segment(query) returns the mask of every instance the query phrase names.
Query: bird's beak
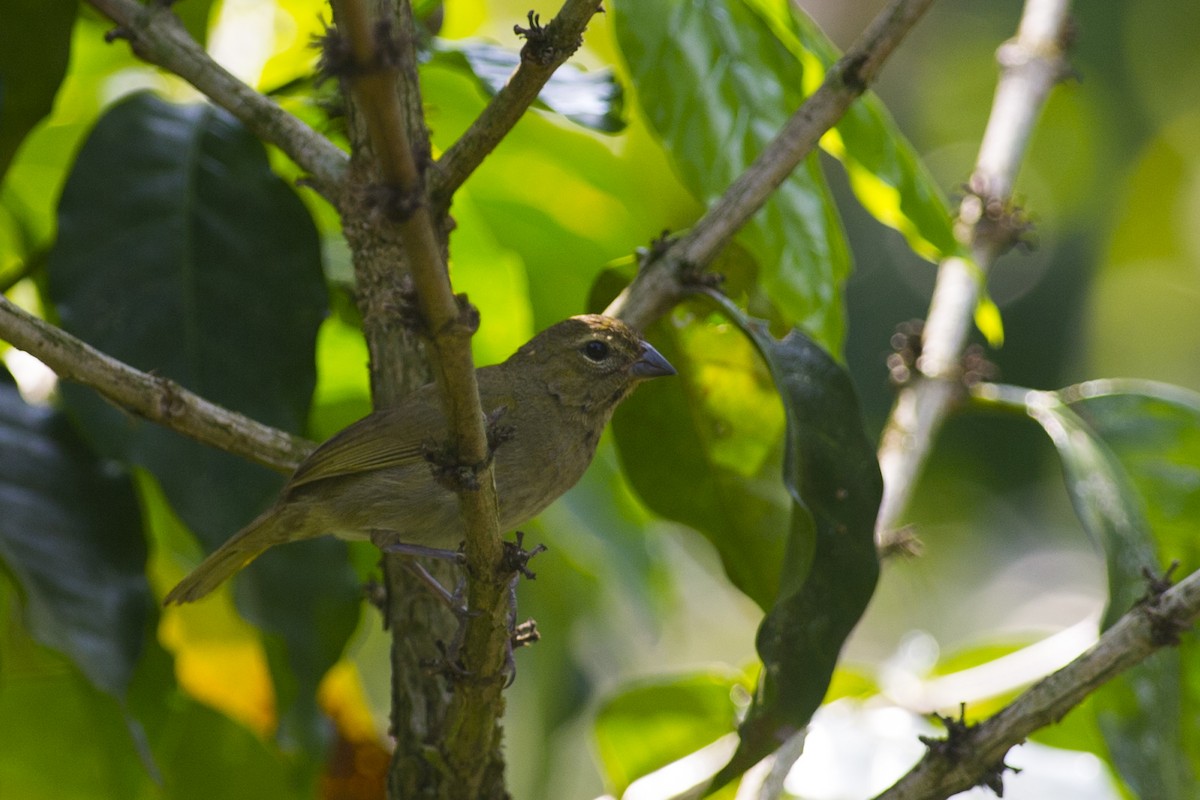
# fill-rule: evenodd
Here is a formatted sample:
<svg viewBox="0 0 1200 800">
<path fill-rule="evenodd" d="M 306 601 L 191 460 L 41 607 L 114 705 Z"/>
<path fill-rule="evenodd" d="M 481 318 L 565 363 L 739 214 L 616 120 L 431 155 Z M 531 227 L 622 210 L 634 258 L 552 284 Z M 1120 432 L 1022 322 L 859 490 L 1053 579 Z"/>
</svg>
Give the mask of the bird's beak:
<svg viewBox="0 0 1200 800">
<path fill-rule="evenodd" d="M 631 373 L 638 378 L 651 378 L 676 374 L 675 368 L 652 346 L 646 342 L 642 342 L 642 348 L 641 357 L 631 366 Z"/>
</svg>

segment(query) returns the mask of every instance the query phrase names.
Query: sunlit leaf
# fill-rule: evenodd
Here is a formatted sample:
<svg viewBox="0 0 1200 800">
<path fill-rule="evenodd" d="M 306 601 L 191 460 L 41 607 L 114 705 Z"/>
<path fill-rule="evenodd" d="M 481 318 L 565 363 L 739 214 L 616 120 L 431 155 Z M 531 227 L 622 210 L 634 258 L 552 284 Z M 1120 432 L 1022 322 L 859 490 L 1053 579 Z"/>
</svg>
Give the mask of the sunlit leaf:
<svg viewBox="0 0 1200 800">
<path fill-rule="evenodd" d="M 30 631 L 39 641 L 68 655 L 96 687 L 120 699 L 125 694 L 142 647 L 143 630 L 152 603 L 145 575 L 146 545 L 142 534 L 138 507 L 130 479 L 115 464 L 98 459 L 59 412 L 25 404 L 7 372 L 0 368 L 0 533 L 0 560 L 15 578 L 23 594 L 23 609 Z"/>
<path fill-rule="evenodd" d="M 730 325 L 692 324 L 689 315 L 682 314 L 651 328 L 648 336 L 681 373 L 671 380 L 650 382 L 619 407 L 612 423 L 625 473 L 642 500 L 656 513 L 698 530 L 714 545 L 733 584 L 766 611 L 777 597 L 781 563 L 786 545 L 790 502 L 780 476 L 784 416 L 769 375 L 746 338 Z"/>
<path fill-rule="evenodd" d="M 707 0 L 685 3 L 656 0 L 649 2 L 614 2 L 617 37 L 635 85 L 637 101 L 667 147 L 684 182 L 698 198 L 710 205 L 747 167 L 802 101 L 806 69 L 758 13 L 741 0 Z M 845 325 L 840 290 L 850 270 L 850 256 L 841 224 L 820 168 L 817 153 L 810 154 L 737 237 L 758 259 L 760 280 L 767 294 L 792 323 L 800 326 L 837 354 L 841 349 Z"/>
<path fill-rule="evenodd" d="M 171 379 L 219 403 L 286 430 L 300 431 L 305 423 L 314 383 L 314 339 L 327 304 L 316 231 L 297 195 L 270 171 L 263 146 L 226 113 L 207 105 L 174 106 L 143 93 L 119 103 L 103 117 L 82 147 L 59 205 L 59 237 L 49 260 L 50 294 L 66 328 L 95 346 L 137 367 Z M 280 476 L 122 413 L 85 388 L 68 385 L 63 394 L 87 435 L 106 455 L 148 468 L 181 518 L 211 549 L 224 540 L 263 508 L 280 485 Z M 296 696 L 313 697 L 320 674 L 332 664 L 354 626 L 358 608 L 354 578 L 340 542 L 323 540 L 271 551 L 236 580 L 245 586 L 247 611 L 257 624 L 287 640 L 287 665 L 280 664 L 276 677 L 301 681 Z M 307 733 L 294 734 L 312 741 L 319 723 L 310 714 Z M 291 694 L 283 691 L 281 716 L 287 719 Z"/>
</svg>

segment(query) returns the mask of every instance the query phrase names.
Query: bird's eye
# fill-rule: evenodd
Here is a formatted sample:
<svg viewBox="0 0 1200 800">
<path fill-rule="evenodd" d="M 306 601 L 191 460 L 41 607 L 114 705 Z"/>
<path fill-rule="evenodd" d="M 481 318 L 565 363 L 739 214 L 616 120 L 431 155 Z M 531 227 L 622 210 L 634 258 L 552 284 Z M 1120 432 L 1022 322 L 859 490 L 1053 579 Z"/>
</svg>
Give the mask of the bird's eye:
<svg viewBox="0 0 1200 800">
<path fill-rule="evenodd" d="M 583 353 L 590 361 L 599 362 L 603 360 L 609 355 L 610 349 L 609 345 L 605 342 L 600 340 L 590 340 L 582 348 Z"/>
</svg>

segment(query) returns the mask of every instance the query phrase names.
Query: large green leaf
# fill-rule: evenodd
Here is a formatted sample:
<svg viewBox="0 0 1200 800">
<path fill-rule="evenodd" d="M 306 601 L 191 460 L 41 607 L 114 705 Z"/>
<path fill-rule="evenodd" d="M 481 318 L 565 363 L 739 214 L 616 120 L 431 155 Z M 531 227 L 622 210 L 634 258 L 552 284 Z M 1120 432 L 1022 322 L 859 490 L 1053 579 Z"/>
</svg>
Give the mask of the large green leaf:
<svg viewBox="0 0 1200 800">
<path fill-rule="evenodd" d="M 82 147 L 59 202 L 59 236 L 49 261 L 49 289 L 64 327 L 90 343 L 135 366 L 172 379 L 217 402 L 289 431 L 303 429 L 314 384 L 314 342 L 327 303 L 315 227 L 296 194 L 270 171 L 263 146 L 227 114 L 208 105 L 176 106 L 140 93 L 109 109 Z M 63 396 L 89 436 L 105 454 L 145 467 L 156 477 L 179 516 L 211 549 L 262 510 L 280 484 L 280 478 L 261 468 L 119 412 L 85 388 L 66 385 Z M 285 637 L 288 663 L 276 664 L 276 678 L 301 683 L 281 696 L 312 698 L 319 676 L 329 667 L 354 626 L 358 606 L 353 577 L 341 542 L 325 540 L 271 551 L 239 578 L 254 600 L 245 607 L 258 625 Z M 310 741 L 318 723 L 310 713 L 308 732 L 296 731 L 298 738 Z"/>
<path fill-rule="evenodd" d="M 874 539 L 874 525 L 882 493 L 882 481 L 873 445 L 864 433 L 857 396 L 848 373 L 816 343 L 795 329 L 780 340 L 722 297 L 721 306 L 752 340 L 768 365 L 788 415 L 784 481 L 795 503 L 777 598 L 760 626 L 756 645 L 764 666 L 753 703 L 741 729 L 739 750 L 714 781 L 717 785 L 736 776 L 806 725 L 826 694 L 843 644 L 865 610 L 877 583 L 879 568 Z"/>
<path fill-rule="evenodd" d="M 692 323 L 688 314 L 680 314 L 649 329 L 649 336 L 665 357 L 681 371 L 679 377 L 645 385 L 619 408 L 612 423 L 623 467 L 630 482 L 650 510 L 698 530 L 713 544 L 732 583 L 766 611 L 778 595 L 780 567 L 785 551 L 791 502 L 779 477 L 785 418 L 768 371 L 756 357 L 753 345 L 730 325 Z"/>
<path fill-rule="evenodd" d="M 0 26 L 0 180 L 2 180 L 17 149 L 27 134 L 39 121 L 50 113 L 57 90 L 65 74 L 70 53 L 70 42 L 77 9 L 77 0 L 46 3 L 41 0 L 9 0 L 3 8 L 4 24 Z"/>
<path fill-rule="evenodd" d="M 733 582 L 767 611 L 756 641 L 764 667 L 755 700 L 742 727 L 739 751 L 717 780 L 725 783 L 767 754 L 787 736 L 804 727 L 826 693 L 841 647 L 870 600 L 878 574 L 873 528 L 883 487 L 872 445 L 863 432 L 858 403 L 848 374 L 818 345 L 795 330 L 779 341 L 727 300 L 717 299 L 740 330 L 716 323 L 680 327 L 680 313 L 651 333 L 680 370 L 680 377 L 659 387 L 647 386 L 620 408 L 613 423 L 628 477 L 651 509 L 699 529 L 714 543 Z M 765 364 L 774 387 L 766 387 L 761 364 Z M 782 469 L 778 458 L 780 442 L 784 447 Z"/>
<path fill-rule="evenodd" d="M 96 687 L 117 697 L 124 697 L 142 647 L 143 629 L 152 603 L 145 575 L 146 550 L 137 502 L 129 477 L 113 465 L 97 458 L 58 412 L 25 404 L 8 374 L 0 367 L 0 560 L 24 594 L 24 610 L 30 630 L 39 641 L 68 655 Z"/>
<path fill-rule="evenodd" d="M 878 220 L 903 234 L 913 251 L 931 261 L 962 251 L 953 234 L 951 210 L 942 192 L 877 96 L 868 92 L 853 104 L 839 122 L 820 141 L 821 148 L 839 160 L 847 172 L 851 188 L 864 207 Z M 814 93 L 840 54 L 830 40 L 810 18 L 786 0 L 746 0 L 766 21 L 803 66 L 804 93 Z"/>
<path fill-rule="evenodd" d="M 1103 627 L 1109 627 L 1147 593 L 1144 571 L 1160 569 L 1156 535 L 1146 516 L 1150 507 L 1159 520 L 1171 518 L 1175 526 L 1186 523 L 1177 512 L 1195 503 L 1198 452 L 1172 437 L 1186 430 L 1193 446 L 1200 428 L 1200 404 L 1195 396 L 1180 390 L 1147 392 L 1153 385 L 1124 383 L 1126 390 L 1139 390 L 1137 394 L 1116 393 L 1113 382 L 1096 382 L 1058 392 L 1016 392 L 1027 413 L 1043 427 L 1058 451 L 1069 496 L 1082 523 L 1106 553 L 1110 597 Z M 1140 796 L 1173 799 L 1193 796 L 1196 735 L 1193 720 L 1197 706 L 1184 679 L 1183 652 L 1169 647 L 1108 683 L 1092 700 L 1116 767 Z M 1112 435 L 1128 462 L 1113 453 L 1105 440 Z M 1195 665 L 1195 648 L 1188 648 L 1187 659 Z M 1066 400 L 1098 426 L 1094 429 Z M 1164 468 L 1158 471 L 1145 468 L 1152 462 Z M 1139 475 L 1141 487 L 1132 476 Z"/>
<path fill-rule="evenodd" d="M 710 204 L 748 166 L 803 100 L 805 69 L 760 15 L 742 0 L 702 0 L 685 3 L 657 0 L 636 3 L 619 0 L 613 3 L 618 41 L 632 76 L 640 108 L 665 142 L 685 183 L 697 197 Z M 812 153 L 738 236 L 758 260 L 762 286 L 791 322 L 802 327 L 833 352 L 840 352 L 845 328 L 840 289 L 850 270 L 850 256 L 842 227 L 820 169 L 817 154 Z"/>
</svg>

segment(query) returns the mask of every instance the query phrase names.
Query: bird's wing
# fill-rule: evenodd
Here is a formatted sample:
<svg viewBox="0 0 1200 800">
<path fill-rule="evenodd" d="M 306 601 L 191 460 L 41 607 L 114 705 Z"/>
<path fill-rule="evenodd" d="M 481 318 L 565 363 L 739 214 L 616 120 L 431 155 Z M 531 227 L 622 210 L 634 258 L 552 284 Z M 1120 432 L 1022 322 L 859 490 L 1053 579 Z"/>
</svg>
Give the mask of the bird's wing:
<svg viewBox="0 0 1200 800">
<path fill-rule="evenodd" d="M 289 482 L 289 488 L 294 488 L 329 478 L 415 464 L 424 460 L 423 447 L 428 442 L 435 443 L 446 436 L 443 413 L 436 402 L 421 404 L 406 403 L 403 407 L 373 413 L 347 427 L 323 444 L 301 464 Z"/>
<path fill-rule="evenodd" d="M 347 427 L 325 442 L 298 467 L 288 484 L 290 489 L 330 478 L 389 468 L 414 465 L 425 461 L 426 444 L 441 445 L 447 437 L 447 425 L 436 389 L 430 385 L 418 390 L 399 407 L 372 413 Z M 477 372 L 485 413 L 514 404 L 510 393 L 499 389 L 503 384 L 498 367 L 484 367 Z"/>
</svg>

